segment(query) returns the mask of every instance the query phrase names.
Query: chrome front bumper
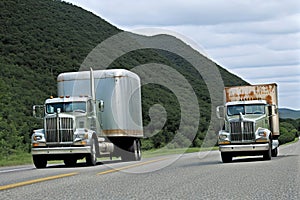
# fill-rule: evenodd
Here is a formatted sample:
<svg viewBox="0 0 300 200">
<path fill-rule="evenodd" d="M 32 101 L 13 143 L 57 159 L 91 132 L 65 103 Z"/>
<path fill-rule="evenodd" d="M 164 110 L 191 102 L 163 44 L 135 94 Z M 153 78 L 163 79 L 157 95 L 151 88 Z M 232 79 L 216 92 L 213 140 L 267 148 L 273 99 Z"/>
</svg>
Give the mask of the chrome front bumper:
<svg viewBox="0 0 300 200">
<path fill-rule="evenodd" d="M 91 149 L 90 146 L 86 146 L 84 147 L 58 147 L 40 148 L 32 148 L 31 150 L 31 154 L 34 155 L 47 155 L 64 154 L 87 154 L 91 153 Z"/>
<path fill-rule="evenodd" d="M 242 152 L 259 151 L 265 151 L 269 149 L 269 144 L 267 143 L 263 143 L 265 144 L 255 144 L 237 145 L 221 145 L 219 146 L 219 150 L 222 152 Z"/>
</svg>

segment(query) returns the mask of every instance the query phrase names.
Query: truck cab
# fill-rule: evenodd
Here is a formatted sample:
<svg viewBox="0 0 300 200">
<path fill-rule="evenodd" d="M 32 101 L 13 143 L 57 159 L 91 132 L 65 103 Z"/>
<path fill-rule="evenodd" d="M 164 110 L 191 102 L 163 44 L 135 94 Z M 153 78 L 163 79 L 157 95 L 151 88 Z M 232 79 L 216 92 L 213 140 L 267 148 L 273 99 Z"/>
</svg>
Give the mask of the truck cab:
<svg viewBox="0 0 300 200">
<path fill-rule="evenodd" d="M 263 155 L 264 160 L 270 160 L 272 156 L 277 156 L 278 151 L 279 119 L 277 109 L 277 104 L 271 104 L 268 101 L 269 96 L 265 99 L 257 97 L 253 98 L 253 91 L 251 92 L 252 98 L 242 98 L 238 99 L 230 98 L 227 96 L 234 93 L 228 91 L 234 88 L 227 88 L 226 95 L 226 102 L 224 106 L 219 106 L 217 109 L 217 114 L 220 119 L 224 120 L 224 127 L 219 131 L 218 138 L 219 149 L 221 153 L 222 161 L 225 162 L 231 162 L 233 157 L 238 156 L 244 156 Z M 250 91 L 252 86 L 238 86 L 239 90 L 235 89 L 234 96 L 243 97 L 250 93 L 244 91 Z M 260 92 L 261 97 L 266 95 Z M 240 94 L 235 94 L 237 90 Z M 258 90 L 256 85 L 256 87 L 256 93 Z M 275 96 L 277 98 L 277 92 Z"/>
<path fill-rule="evenodd" d="M 91 154 L 91 148 L 90 148 L 93 136 L 93 132 L 100 132 L 97 128 L 96 124 L 97 122 L 94 111 L 98 102 L 93 102 L 91 98 L 87 96 L 77 97 L 62 96 L 57 98 L 51 98 L 46 100 L 44 106 L 34 106 L 34 114 L 36 114 L 38 107 L 44 111 L 43 117 L 44 129 L 35 130 L 32 136 L 32 152 L 34 164 L 39 168 L 42 168 L 48 160 L 57 159 L 63 159 L 67 166 L 74 164 L 77 159 L 81 159 Z M 68 154 L 77 152 L 71 158 Z"/>
</svg>

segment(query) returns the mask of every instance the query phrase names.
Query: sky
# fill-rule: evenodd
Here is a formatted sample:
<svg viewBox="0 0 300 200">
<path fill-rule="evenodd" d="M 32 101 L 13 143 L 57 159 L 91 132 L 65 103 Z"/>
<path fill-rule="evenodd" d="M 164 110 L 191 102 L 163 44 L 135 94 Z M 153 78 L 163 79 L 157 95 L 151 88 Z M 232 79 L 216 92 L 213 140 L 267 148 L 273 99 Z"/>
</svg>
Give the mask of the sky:
<svg viewBox="0 0 300 200">
<path fill-rule="evenodd" d="M 154 28 L 158 30 L 165 30 L 182 36 L 192 43 L 196 44 L 195 48 L 218 64 L 232 73 L 237 75 L 251 84 L 272 83 L 277 83 L 279 91 L 279 107 L 300 110 L 300 0 L 287 0 L 283 1 L 271 0 L 185 0 L 125 0 L 64 0 L 86 10 L 90 11 L 114 25 L 123 30 L 139 33 L 145 33 L 144 29 Z"/>
</svg>

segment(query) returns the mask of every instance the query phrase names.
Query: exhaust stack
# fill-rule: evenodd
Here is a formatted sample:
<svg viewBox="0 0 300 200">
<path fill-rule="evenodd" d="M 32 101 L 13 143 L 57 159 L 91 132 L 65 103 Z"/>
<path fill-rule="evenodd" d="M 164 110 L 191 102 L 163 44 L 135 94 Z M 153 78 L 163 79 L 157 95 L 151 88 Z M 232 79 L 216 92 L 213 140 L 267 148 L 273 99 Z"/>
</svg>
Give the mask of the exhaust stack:
<svg viewBox="0 0 300 200">
<path fill-rule="evenodd" d="M 90 81 L 91 95 L 93 101 L 95 102 L 96 101 L 95 92 L 95 83 L 93 70 L 94 69 L 90 68 Z"/>
</svg>

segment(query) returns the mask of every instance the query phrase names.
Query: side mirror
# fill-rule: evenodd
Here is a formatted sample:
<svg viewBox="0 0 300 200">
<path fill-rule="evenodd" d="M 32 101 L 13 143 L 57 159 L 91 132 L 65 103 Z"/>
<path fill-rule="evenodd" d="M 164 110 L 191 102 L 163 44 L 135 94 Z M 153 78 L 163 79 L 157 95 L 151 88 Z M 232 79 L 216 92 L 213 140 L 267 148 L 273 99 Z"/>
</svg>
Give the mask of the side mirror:
<svg viewBox="0 0 300 200">
<path fill-rule="evenodd" d="M 104 110 L 104 101 L 102 100 L 100 100 L 99 105 L 99 109 L 102 113 Z"/>
<path fill-rule="evenodd" d="M 216 114 L 219 120 L 220 119 L 224 119 L 225 117 L 225 107 L 223 106 L 218 106 L 216 109 Z"/>
<path fill-rule="evenodd" d="M 42 119 L 44 118 L 44 105 L 34 105 L 33 108 L 33 115 L 35 118 Z"/>
</svg>

